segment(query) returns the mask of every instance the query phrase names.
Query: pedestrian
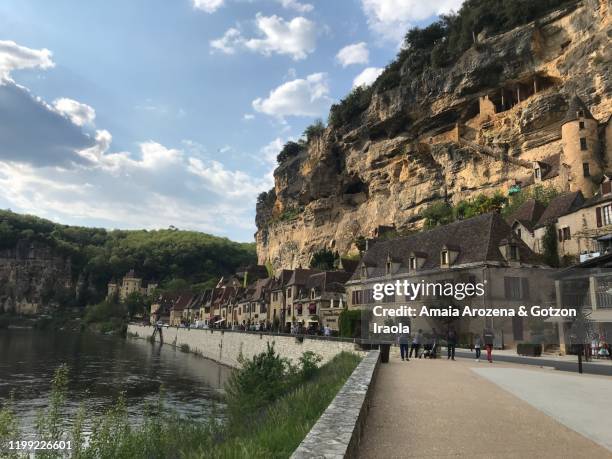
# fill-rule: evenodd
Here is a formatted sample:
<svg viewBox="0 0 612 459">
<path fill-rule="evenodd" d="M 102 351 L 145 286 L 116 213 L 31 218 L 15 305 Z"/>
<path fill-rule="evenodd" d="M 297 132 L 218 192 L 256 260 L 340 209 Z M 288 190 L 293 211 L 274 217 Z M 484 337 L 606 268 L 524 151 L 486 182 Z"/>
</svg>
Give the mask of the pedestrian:
<svg viewBox="0 0 612 459">
<path fill-rule="evenodd" d="M 400 348 L 400 352 L 401 360 L 404 361 L 404 360 L 409 361 L 408 348 L 408 346 L 410 342 L 410 338 L 408 333 L 401 333 L 398 337 L 398 343 Z"/>
<path fill-rule="evenodd" d="M 448 355 L 447 359 L 450 359 L 455 360 L 455 350 L 457 342 L 457 335 L 455 330 L 451 327 L 448 332 L 447 337 L 447 345 Z"/>
<path fill-rule="evenodd" d="M 492 357 L 492 353 L 494 342 L 494 334 L 492 329 L 488 328 L 484 330 L 484 337 L 483 335 L 485 345 L 487 352 L 487 360 L 491 363 L 493 362 Z"/>
<path fill-rule="evenodd" d="M 481 346 L 482 344 L 480 335 L 476 335 L 474 338 L 473 344 L 476 354 L 476 361 L 479 362 L 480 360 L 481 350 Z"/>
<path fill-rule="evenodd" d="M 409 357 L 412 357 L 413 349 L 415 358 L 419 357 L 419 350 L 423 338 L 422 333 L 422 329 L 419 329 L 416 335 L 413 337 L 410 349 Z"/>
</svg>

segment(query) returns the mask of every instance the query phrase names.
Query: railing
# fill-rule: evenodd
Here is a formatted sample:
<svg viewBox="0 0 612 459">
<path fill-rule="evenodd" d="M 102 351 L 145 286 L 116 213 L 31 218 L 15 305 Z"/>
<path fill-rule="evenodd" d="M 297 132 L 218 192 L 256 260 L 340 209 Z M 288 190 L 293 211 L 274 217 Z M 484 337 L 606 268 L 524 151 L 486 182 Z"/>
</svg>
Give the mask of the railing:
<svg viewBox="0 0 612 459">
<path fill-rule="evenodd" d="M 598 292 L 596 293 L 597 303 L 597 308 L 612 308 L 612 294 L 605 292 Z"/>
</svg>

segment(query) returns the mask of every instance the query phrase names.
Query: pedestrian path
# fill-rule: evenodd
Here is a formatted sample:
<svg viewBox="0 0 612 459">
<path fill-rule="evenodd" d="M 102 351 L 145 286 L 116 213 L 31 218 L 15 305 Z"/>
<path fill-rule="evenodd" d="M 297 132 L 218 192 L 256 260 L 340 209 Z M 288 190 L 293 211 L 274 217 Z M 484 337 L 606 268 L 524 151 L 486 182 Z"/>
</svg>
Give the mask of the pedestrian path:
<svg viewBox="0 0 612 459">
<path fill-rule="evenodd" d="M 549 377 L 558 376 L 559 372 L 507 363 L 495 363 L 491 365 L 484 361 L 478 362 L 461 358 L 456 361 L 413 359 L 406 363 L 393 356 L 390 364 L 382 364 L 376 381 L 371 407 L 368 414 L 360 446 L 360 458 L 538 458 L 612 458 L 612 452 L 541 411 L 491 380 L 497 369 L 526 369 L 539 375 L 532 375 L 531 384 L 547 383 Z M 591 405 L 577 406 L 580 418 L 589 418 Z M 581 378 L 599 381 L 602 377 L 582 374 Z M 511 380 L 520 379 L 516 372 Z M 486 372 L 484 378 L 479 372 Z M 587 392 L 584 397 L 593 395 Z"/>
</svg>

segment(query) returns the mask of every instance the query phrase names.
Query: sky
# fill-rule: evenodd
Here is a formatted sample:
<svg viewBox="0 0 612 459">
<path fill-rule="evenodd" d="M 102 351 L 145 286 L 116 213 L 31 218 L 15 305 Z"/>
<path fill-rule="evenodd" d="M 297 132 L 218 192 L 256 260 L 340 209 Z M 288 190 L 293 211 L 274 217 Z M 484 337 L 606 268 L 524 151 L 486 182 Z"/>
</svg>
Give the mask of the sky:
<svg viewBox="0 0 612 459">
<path fill-rule="evenodd" d="M 306 127 L 318 118 L 326 122 L 329 108 L 357 85 L 370 85 L 399 50 L 404 33 L 412 26 L 423 26 L 435 20 L 438 14 L 459 9 L 462 0 L 128 0 L 35 0 L 3 0 L 0 4 L 0 208 L 32 214 L 66 224 L 124 229 L 173 227 L 201 231 L 241 241 L 253 241 L 256 195 L 272 188 L 276 156 L 286 141 L 298 139 Z"/>
</svg>

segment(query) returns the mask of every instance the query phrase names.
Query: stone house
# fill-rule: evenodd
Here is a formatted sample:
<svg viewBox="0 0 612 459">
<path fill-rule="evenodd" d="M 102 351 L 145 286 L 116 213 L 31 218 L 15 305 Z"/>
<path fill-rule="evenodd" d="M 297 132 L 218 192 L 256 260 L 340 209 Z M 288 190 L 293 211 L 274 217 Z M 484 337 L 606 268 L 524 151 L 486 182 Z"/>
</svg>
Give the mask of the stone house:
<svg viewBox="0 0 612 459">
<path fill-rule="evenodd" d="M 268 318 L 273 325 L 277 319 L 280 324 L 285 324 L 286 298 L 287 285 L 292 276 L 293 271 L 284 269 L 279 272 L 276 278 L 274 278 L 270 286 L 270 305 L 268 314 Z"/>
<path fill-rule="evenodd" d="M 474 308 L 506 308 L 516 311 L 521 305 L 544 305 L 554 303 L 554 285 L 549 268 L 540 261 L 538 256 L 516 235 L 506 221 L 497 213 L 489 213 L 392 240 L 378 242 L 366 251 L 356 271 L 346 285 L 349 309 L 362 310 L 364 322 L 370 321 L 370 334 L 373 322 L 383 325 L 385 318 L 372 315 L 373 307 L 380 306 L 384 312 L 403 306 L 411 306 L 420 312 L 424 306 L 427 311 L 446 309 L 461 310 L 466 306 Z M 401 323 L 410 325 L 412 330 L 421 329 L 426 332 L 444 335 L 451 325 L 458 332 L 461 344 L 468 344 L 474 334 L 481 334 L 486 326 L 494 329 L 497 346 L 510 346 L 532 339 L 532 331 L 525 317 L 435 317 L 418 314 L 413 318 L 401 317 Z M 446 295 L 432 287 L 431 292 L 412 299 L 403 295 L 387 295 L 383 300 L 374 301 L 374 284 L 404 282 L 454 286 L 481 283 L 485 286 L 483 295 L 460 298 Z"/>
<path fill-rule="evenodd" d="M 174 326 L 179 326 L 185 322 L 185 317 L 184 319 L 183 313 L 191 301 L 194 295 L 189 292 L 183 292 L 176 295 L 170 310 L 169 321 L 169 325 Z"/>
<path fill-rule="evenodd" d="M 121 302 L 125 301 L 128 296 L 133 293 L 138 293 L 144 296 L 151 296 L 158 285 L 156 282 L 150 281 L 143 284 L 143 280 L 142 277 L 136 275 L 134 269 L 131 269 L 123 278 L 121 284 L 119 284 L 114 281 L 109 282 L 107 288 L 107 299 L 117 295 Z"/>
<path fill-rule="evenodd" d="M 293 271 L 285 289 L 285 311 L 282 312 L 285 324 L 290 324 L 296 322 L 297 320 L 295 305 L 301 304 L 299 300 L 302 295 L 302 290 L 305 289 L 309 277 L 313 274 L 319 273 L 319 270 L 298 268 Z"/>
<path fill-rule="evenodd" d="M 294 315 L 297 321 L 307 328 L 311 326 L 328 326 L 333 330 L 338 330 L 338 318 L 346 303 L 346 295 L 344 284 L 351 278 L 352 274 L 344 271 L 326 271 L 310 275 L 307 280 L 304 288 L 299 291 L 299 296 L 294 302 Z"/>
</svg>

